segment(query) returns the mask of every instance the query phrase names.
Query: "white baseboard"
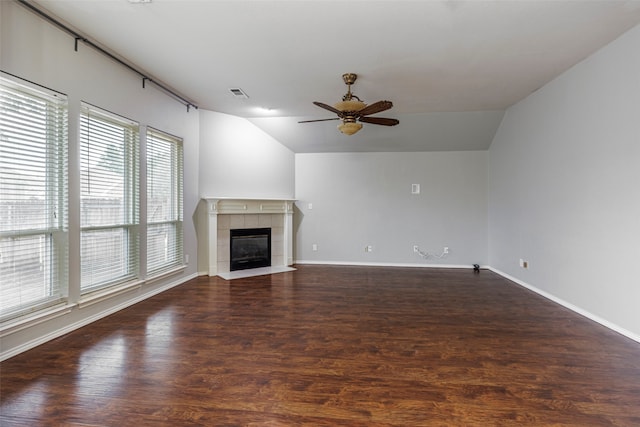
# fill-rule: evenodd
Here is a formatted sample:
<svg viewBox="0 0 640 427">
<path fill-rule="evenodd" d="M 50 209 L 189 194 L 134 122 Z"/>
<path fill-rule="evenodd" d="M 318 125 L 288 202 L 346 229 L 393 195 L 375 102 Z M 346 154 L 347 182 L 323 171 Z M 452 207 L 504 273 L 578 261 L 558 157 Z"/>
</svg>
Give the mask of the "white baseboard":
<svg viewBox="0 0 640 427">
<path fill-rule="evenodd" d="M 293 264 L 305 265 L 303 264 L 316 265 L 329 265 L 352 266 L 363 266 L 386 267 L 399 267 L 422 268 L 435 268 L 458 269 L 473 269 L 473 265 L 443 264 L 405 263 L 370 262 L 340 261 L 329 261 L 307 260 L 296 260 Z M 481 268 L 486 269 L 482 265 Z"/>
<path fill-rule="evenodd" d="M 531 291 L 560 305 L 599 324 L 639 343 L 640 343 L 640 335 L 634 333 L 594 314 L 538 288 L 494 268 L 488 267 L 489 270 Z"/>
<path fill-rule="evenodd" d="M 484 265 L 479 268 L 489 270 L 493 272 L 562 306 L 603 326 L 628 338 L 640 343 L 640 335 L 634 333 L 592 313 L 527 283 L 520 280 L 488 265 Z M 328 265 L 378 266 L 393 267 L 405 267 L 448 268 L 474 268 L 468 265 L 430 264 L 400 263 L 383 263 L 361 262 L 349 262 L 306 260 L 297 260 L 295 264 Z"/>
<path fill-rule="evenodd" d="M 137 297 L 71 324 L 6 351 L 0 353 L 0 361 L 5 360 L 39 345 L 73 331 L 114 313 L 151 297 L 195 278 L 203 274 L 199 272 L 169 283 Z M 481 266 L 482 269 L 487 269 L 521 286 L 601 325 L 630 339 L 640 343 L 640 335 L 634 333 L 551 294 L 490 266 Z M 349 262 L 298 260 L 294 264 L 327 265 L 361 266 L 400 267 L 425 268 L 449 268 L 470 269 L 474 267 L 467 265 L 431 264 L 397 263 Z"/>
<path fill-rule="evenodd" d="M 64 327 L 12 348 L 4 352 L 0 353 L 0 361 L 3 361 L 23 352 L 29 350 L 47 342 L 108 316 L 121 310 L 158 294 L 188 281 L 197 277 L 196 273 L 169 283 L 117 305 L 68 325 Z"/>
</svg>

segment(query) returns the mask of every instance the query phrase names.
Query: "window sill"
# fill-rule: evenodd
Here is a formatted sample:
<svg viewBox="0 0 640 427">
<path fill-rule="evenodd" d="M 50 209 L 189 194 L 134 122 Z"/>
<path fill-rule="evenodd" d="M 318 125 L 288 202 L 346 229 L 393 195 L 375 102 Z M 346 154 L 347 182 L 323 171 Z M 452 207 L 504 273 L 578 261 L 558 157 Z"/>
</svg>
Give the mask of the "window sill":
<svg viewBox="0 0 640 427">
<path fill-rule="evenodd" d="M 1 322 L 0 323 L 0 338 L 20 331 L 70 313 L 75 307 L 82 308 L 87 307 L 114 297 L 124 293 L 133 291 L 141 288 L 143 284 L 149 284 L 155 282 L 172 275 L 182 272 L 187 268 L 187 265 L 182 265 L 171 269 L 162 271 L 151 277 L 145 280 L 138 280 L 124 284 L 102 289 L 83 295 L 80 299 L 77 304 L 70 304 L 66 302 L 62 302 L 46 308 Z"/>
<path fill-rule="evenodd" d="M 113 286 L 111 287 L 99 290 L 83 295 L 78 302 L 78 307 L 83 308 L 103 301 L 124 293 L 139 289 L 141 288 L 143 281 L 138 280 L 133 282 L 129 282 L 125 284 Z"/>
<path fill-rule="evenodd" d="M 0 338 L 47 321 L 52 319 L 69 313 L 75 306 L 75 304 L 68 304 L 65 302 L 54 306 L 7 321 L 0 324 Z"/>
<path fill-rule="evenodd" d="M 183 272 L 187 267 L 186 263 L 185 265 L 181 265 L 173 268 L 172 269 L 162 270 L 147 278 L 145 281 L 146 284 L 150 284 L 157 281 L 172 275 Z"/>
</svg>

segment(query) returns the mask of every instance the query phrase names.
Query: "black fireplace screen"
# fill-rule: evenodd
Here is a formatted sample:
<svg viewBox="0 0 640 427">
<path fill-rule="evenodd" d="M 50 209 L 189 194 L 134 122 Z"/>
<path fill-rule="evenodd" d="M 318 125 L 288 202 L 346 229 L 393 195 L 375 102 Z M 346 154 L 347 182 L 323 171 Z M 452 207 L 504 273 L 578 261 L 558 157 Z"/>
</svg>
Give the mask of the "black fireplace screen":
<svg viewBox="0 0 640 427">
<path fill-rule="evenodd" d="M 271 228 L 255 228 L 253 229 L 234 229 L 230 230 L 230 271 L 271 266 Z"/>
</svg>

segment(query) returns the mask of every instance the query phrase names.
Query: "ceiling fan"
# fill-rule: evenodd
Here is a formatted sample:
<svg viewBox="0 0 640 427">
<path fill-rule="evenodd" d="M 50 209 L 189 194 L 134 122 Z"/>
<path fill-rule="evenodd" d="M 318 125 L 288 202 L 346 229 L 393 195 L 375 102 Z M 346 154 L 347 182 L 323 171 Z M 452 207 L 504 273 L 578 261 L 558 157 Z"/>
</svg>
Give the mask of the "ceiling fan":
<svg viewBox="0 0 640 427">
<path fill-rule="evenodd" d="M 366 123 L 388 126 L 395 126 L 400 122 L 396 119 L 377 117 L 369 117 L 370 115 L 390 109 L 393 105 L 392 101 L 383 100 L 367 105 L 351 92 L 351 85 L 357 80 L 357 75 L 353 73 L 347 73 L 342 76 L 345 83 L 348 87 L 348 91 L 343 97 L 341 102 L 336 103 L 333 107 L 329 105 L 319 102 L 313 102 L 314 104 L 334 113 L 339 117 L 333 118 L 301 121 L 298 123 L 304 123 L 334 120 L 340 120 L 343 122 L 338 125 L 338 129 L 343 133 L 347 135 L 353 135 L 362 128 L 362 124 L 356 121 Z"/>
</svg>

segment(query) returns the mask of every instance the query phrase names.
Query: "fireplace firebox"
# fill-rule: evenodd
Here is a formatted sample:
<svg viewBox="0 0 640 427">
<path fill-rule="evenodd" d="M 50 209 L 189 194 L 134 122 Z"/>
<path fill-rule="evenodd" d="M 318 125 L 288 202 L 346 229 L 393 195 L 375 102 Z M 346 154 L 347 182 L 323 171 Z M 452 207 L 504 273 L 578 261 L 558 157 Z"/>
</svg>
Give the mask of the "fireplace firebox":
<svg viewBox="0 0 640 427">
<path fill-rule="evenodd" d="M 234 229 L 230 230 L 230 271 L 233 271 L 271 266 L 271 228 L 252 228 L 250 229 Z"/>
</svg>

